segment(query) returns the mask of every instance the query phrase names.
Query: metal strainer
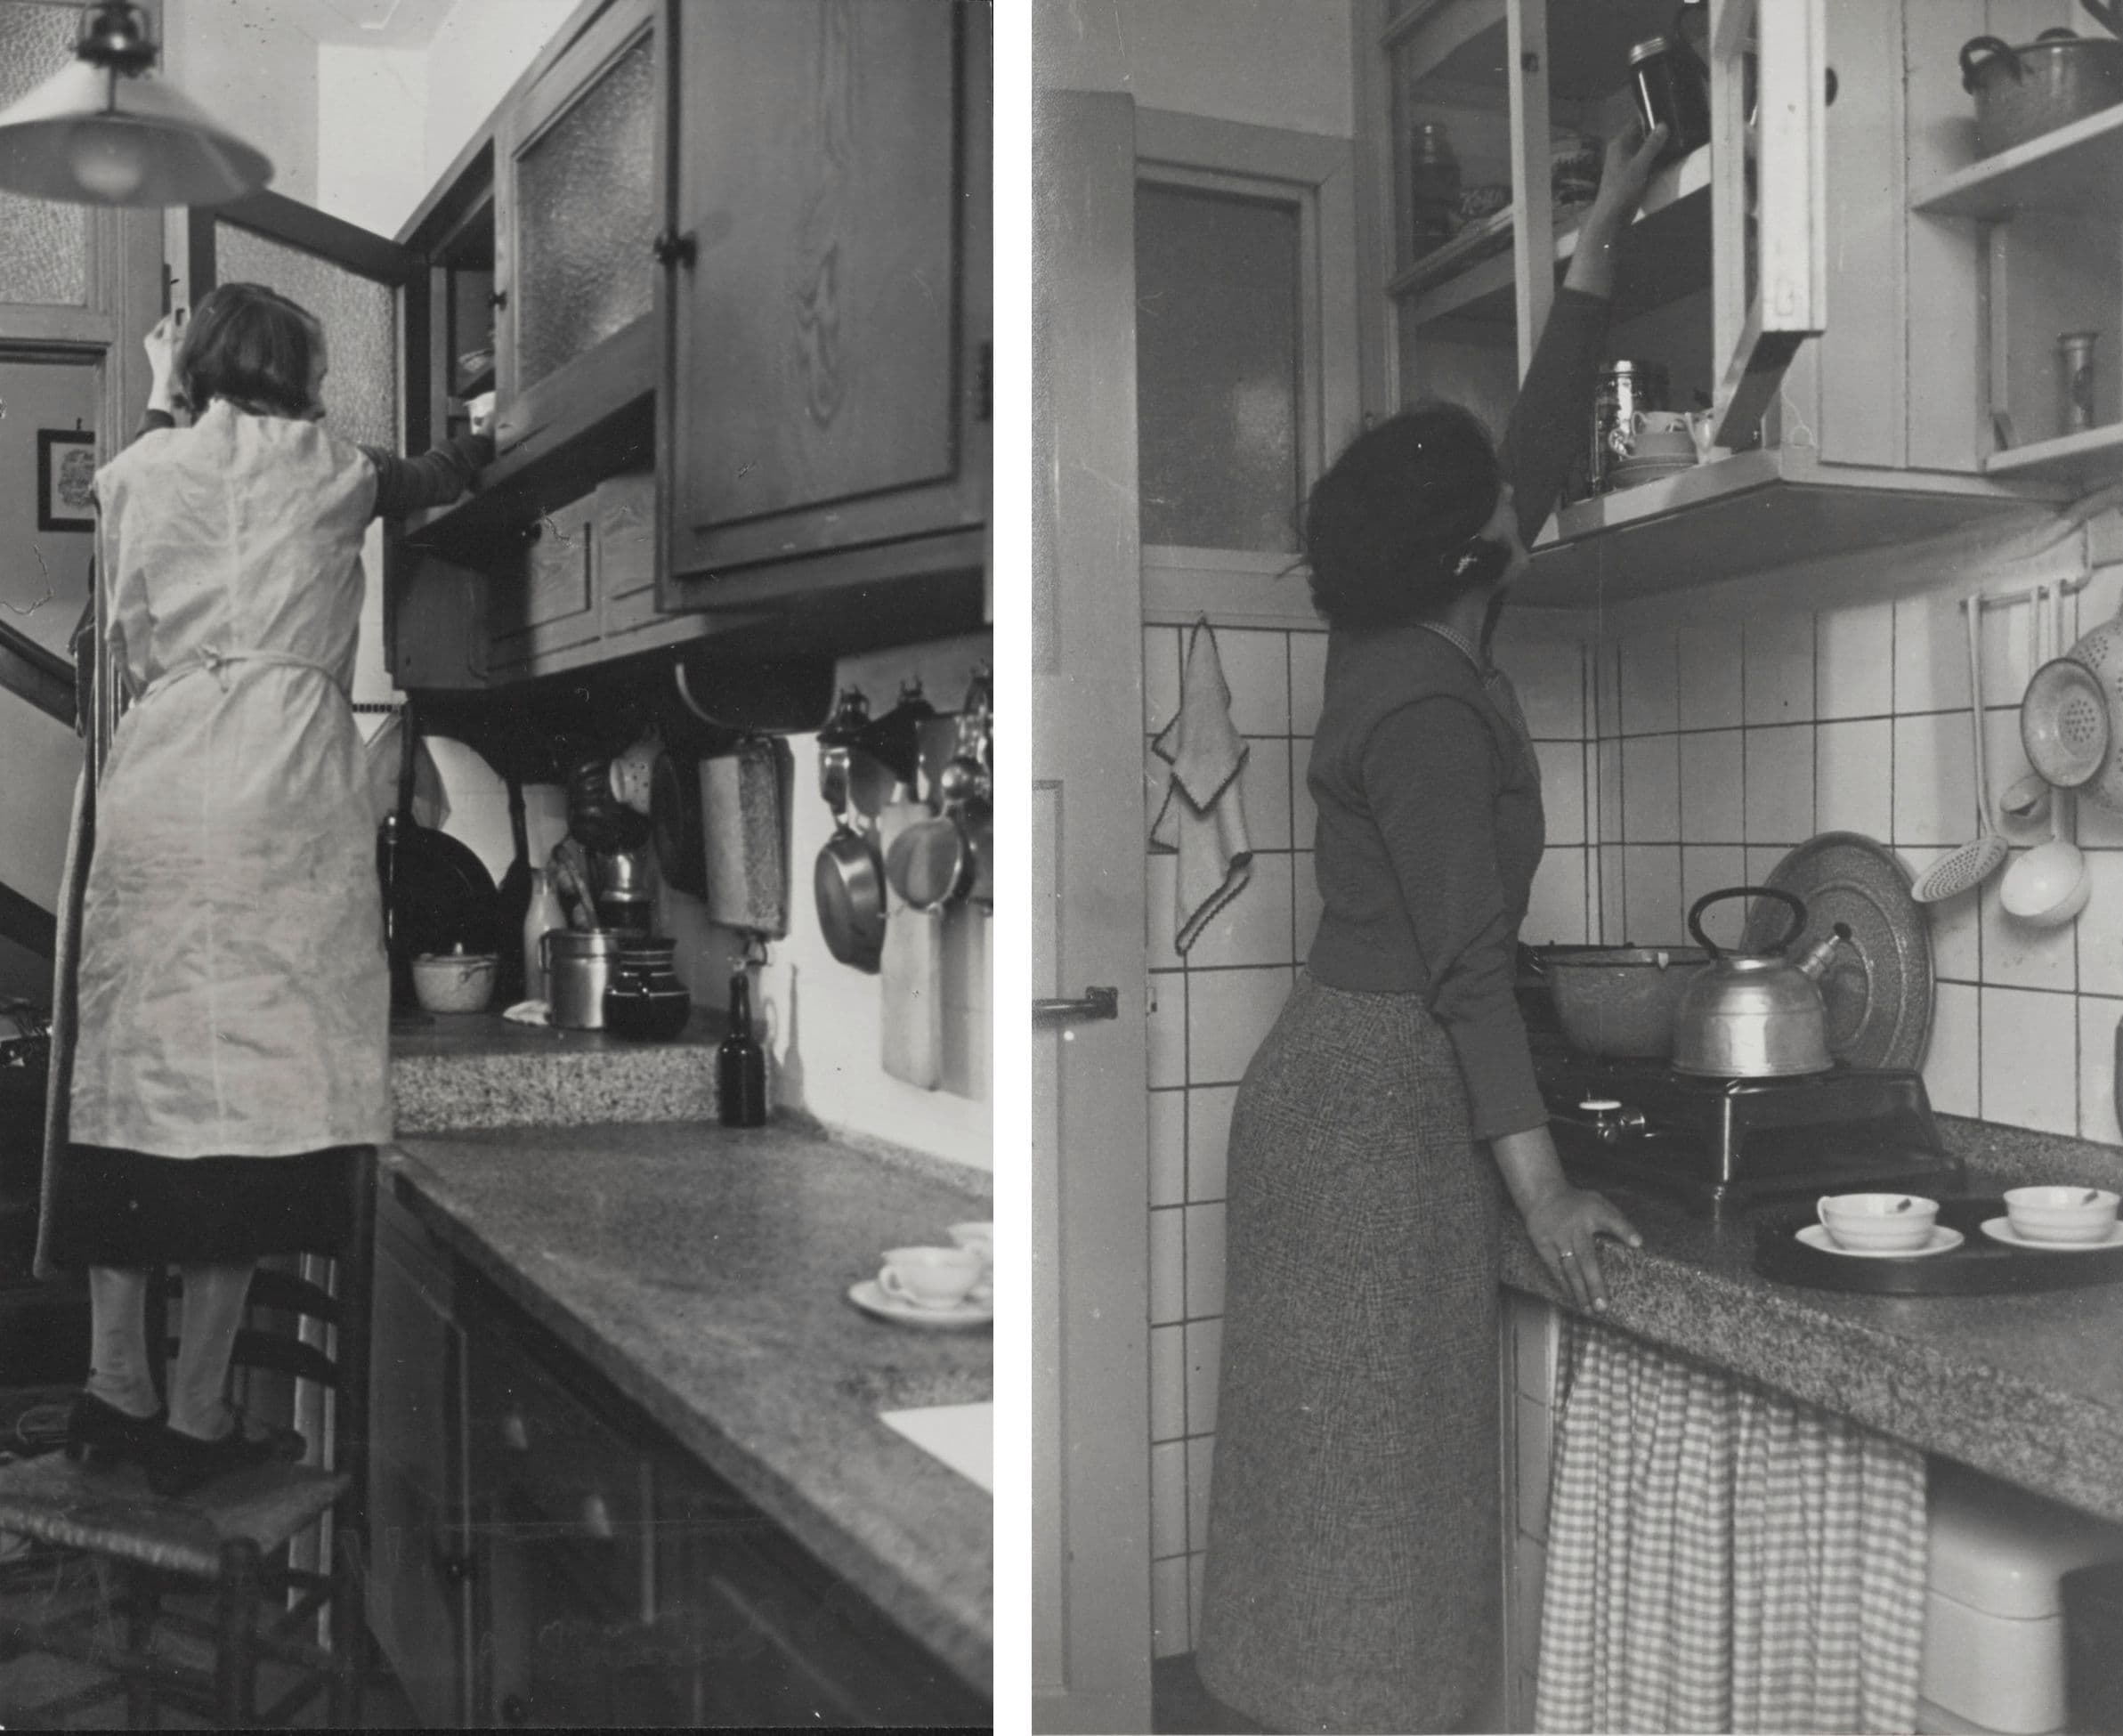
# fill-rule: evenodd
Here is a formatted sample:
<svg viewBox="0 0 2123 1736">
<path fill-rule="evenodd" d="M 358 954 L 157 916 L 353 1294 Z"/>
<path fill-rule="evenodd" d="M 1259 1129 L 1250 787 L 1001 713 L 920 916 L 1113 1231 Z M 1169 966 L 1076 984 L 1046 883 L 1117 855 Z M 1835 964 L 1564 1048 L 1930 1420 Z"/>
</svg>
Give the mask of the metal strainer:
<svg viewBox="0 0 2123 1736">
<path fill-rule="evenodd" d="M 2056 657 L 2042 665 L 2032 677 L 2022 701 L 2020 717 L 2022 742 L 2030 765 L 2048 784 L 2059 789 L 2076 789 L 2094 780 L 2109 757 L 2111 737 L 2108 697 L 2099 678 L 2084 664 L 2070 657 Z"/>
</svg>

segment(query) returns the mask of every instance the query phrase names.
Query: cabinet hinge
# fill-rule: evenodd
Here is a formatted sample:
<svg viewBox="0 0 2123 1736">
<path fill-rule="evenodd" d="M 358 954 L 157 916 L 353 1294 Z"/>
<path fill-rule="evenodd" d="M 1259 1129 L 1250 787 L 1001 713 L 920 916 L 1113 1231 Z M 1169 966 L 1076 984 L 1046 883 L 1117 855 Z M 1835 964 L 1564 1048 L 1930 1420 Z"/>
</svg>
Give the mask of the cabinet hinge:
<svg viewBox="0 0 2123 1736">
<path fill-rule="evenodd" d="M 692 232 L 679 233 L 667 229 L 658 234 L 652 244 L 654 256 L 659 264 L 667 267 L 676 264 L 683 264 L 690 269 L 697 261 L 697 241 Z"/>
</svg>

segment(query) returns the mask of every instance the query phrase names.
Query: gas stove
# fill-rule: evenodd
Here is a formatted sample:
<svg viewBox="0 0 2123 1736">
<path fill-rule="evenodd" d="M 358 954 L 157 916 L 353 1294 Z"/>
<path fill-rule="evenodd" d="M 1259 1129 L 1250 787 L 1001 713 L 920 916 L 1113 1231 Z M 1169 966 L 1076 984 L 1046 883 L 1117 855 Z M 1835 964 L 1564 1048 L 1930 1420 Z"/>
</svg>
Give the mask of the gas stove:
<svg viewBox="0 0 2123 1736">
<path fill-rule="evenodd" d="M 1920 1075 L 1912 1070 L 1835 1067 L 1823 1073 L 1778 1079 L 1719 1080 L 1681 1075 L 1662 1063 L 1600 1060 L 1550 1043 L 1536 1043 L 1535 1065 L 1558 1148 L 1568 1168 L 1591 1185 L 1625 1180 L 1680 1195 L 1695 1206 L 1718 1215 L 1774 1201 L 1812 1198 L 1824 1192 L 1886 1188 L 1937 1193 L 1958 1190 L 1965 1180 L 1962 1164 L 1944 1151 Z"/>
</svg>

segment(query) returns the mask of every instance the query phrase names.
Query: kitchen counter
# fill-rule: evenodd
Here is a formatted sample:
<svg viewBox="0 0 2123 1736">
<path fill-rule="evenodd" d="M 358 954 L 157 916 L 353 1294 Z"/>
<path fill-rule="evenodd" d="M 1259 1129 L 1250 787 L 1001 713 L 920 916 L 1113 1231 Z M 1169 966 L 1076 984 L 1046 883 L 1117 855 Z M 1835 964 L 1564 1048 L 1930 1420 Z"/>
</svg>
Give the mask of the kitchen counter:
<svg viewBox="0 0 2123 1736">
<path fill-rule="evenodd" d="M 942 1239 L 948 1223 L 992 1214 L 985 1175 L 968 1170 L 951 1180 L 787 1124 L 746 1132 L 693 1123 L 490 1129 L 402 1138 L 386 1156 L 386 1172 L 413 1211 L 474 1268 L 606 1377 L 652 1419 L 985 1693 L 992 1670 L 993 1508 L 985 1492 L 878 1420 L 879 1409 L 976 1400 L 993 1395 L 990 1333 L 910 1329 L 869 1318 L 845 1298 L 849 1285 L 873 1273 L 884 1246 Z"/>
<path fill-rule="evenodd" d="M 513 1023 L 497 1014 L 436 1015 L 429 1025 L 393 1025 L 391 1079 L 401 1134 L 509 1124 L 558 1126 L 608 1123 L 713 1120 L 716 1111 L 714 1051 L 725 1029 L 722 1017 L 696 1008 L 685 1030 L 675 1041 L 643 1043 L 591 1032 Z"/>
<path fill-rule="evenodd" d="M 2025 1295 L 1891 1298 L 1776 1284 L 1754 1273 L 1754 1225 L 1745 1218 L 1720 1224 L 1690 1214 L 1673 1199 L 1639 1188 L 1601 1185 L 1644 1237 L 1643 1249 L 1600 1244 L 1610 1306 L 1599 1319 L 1652 1343 L 1759 1382 L 1913 1445 L 2110 1520 L 2123 1521 L 2123 1284 Z M 2115 1185 L 2123 1160 L 2116 1148 L 1941 1117 L 1945 1140 L 1969 1165 L 1968 1192 L 1995 1192 L 2026 1181 L 2078 1180 Z M 1509 1212 L 1501 1278 L 1508 1286 L 1567 1306 Z"/>
</svg>

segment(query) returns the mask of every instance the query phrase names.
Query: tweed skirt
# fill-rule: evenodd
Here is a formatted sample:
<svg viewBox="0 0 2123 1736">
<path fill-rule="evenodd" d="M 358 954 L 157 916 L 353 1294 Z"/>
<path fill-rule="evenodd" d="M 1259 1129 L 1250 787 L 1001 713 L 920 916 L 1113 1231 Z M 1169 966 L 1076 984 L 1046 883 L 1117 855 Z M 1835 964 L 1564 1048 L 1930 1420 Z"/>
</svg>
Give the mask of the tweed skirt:
<svg viewBox="0 0 2123 1736">
<path fill-rule="evenodd" d="M 1236 1100 L 1228 1152 L 1227 1294 L 1198 1665 L 1204 1686 L 1233 1708 L 1276 1731 L 1447 1731 L 1471 1714 L 1495 1669 L 1500 1619 L 1496 1261 L 1501 1189 L 1491 1159 L 1471 1139 L 1463 1086 L 1450 1041 L 1415 996 L 1344 992 L 1302 979 L 1252 1063 Z"/>
</svg>

